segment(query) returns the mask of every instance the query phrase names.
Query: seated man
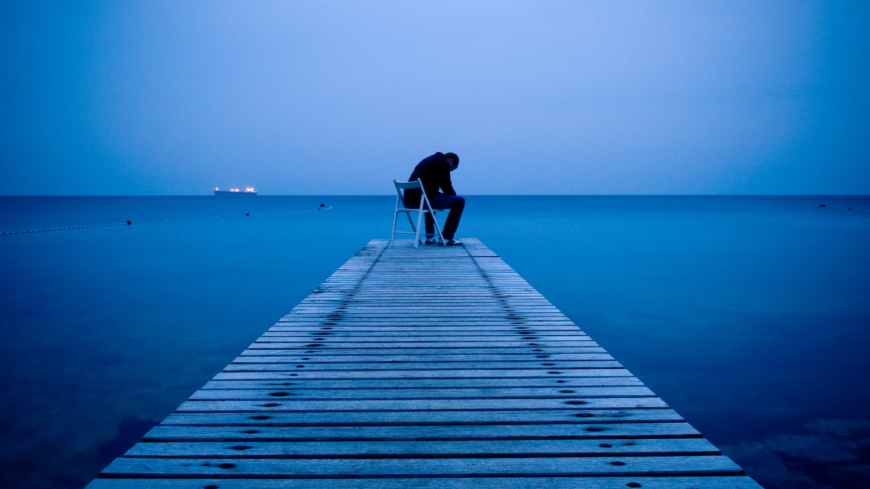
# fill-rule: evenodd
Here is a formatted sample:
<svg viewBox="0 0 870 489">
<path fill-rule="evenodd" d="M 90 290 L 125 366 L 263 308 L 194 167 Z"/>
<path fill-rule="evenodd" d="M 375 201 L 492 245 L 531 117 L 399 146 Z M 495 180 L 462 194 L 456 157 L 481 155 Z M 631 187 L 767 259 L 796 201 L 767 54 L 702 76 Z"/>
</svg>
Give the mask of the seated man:
<svg viewBox="0 0 870 489">
<path fill-rule="evenodd" d="M 465 199 L 456 195 L 451 183 L 450 172 L 458 168 L 459 160 L 457 155 L 453 153 L 443 154 L 439 152 L 422 160 L 415 168 L 408 181 L 421 180 L 426 194 L 433 209 L 450 209 L 443 231 L 443 236 L 448 246 L 462 245 L 461 241 L 454 238 L 465 203 Z M 405 203 L 409 207 L 419 207 L 422 194 L 419 189 L 407 189 L 404 194 Z M 433 218 L 428 212 L 425 216 L 426 222 L 426 244 L 436 244 Z M 439 189 L 444 192 L 439 194 Z"/>
</svg>

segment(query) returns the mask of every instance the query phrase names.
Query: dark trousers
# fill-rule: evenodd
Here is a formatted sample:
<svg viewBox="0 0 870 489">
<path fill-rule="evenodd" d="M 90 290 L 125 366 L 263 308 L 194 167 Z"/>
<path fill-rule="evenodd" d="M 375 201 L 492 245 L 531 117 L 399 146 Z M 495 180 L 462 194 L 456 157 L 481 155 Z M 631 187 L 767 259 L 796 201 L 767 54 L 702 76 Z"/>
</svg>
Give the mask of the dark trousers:
<svg viewBox="0 0 870 489">
<path fill-rule="evenodd" d="M 458 196 L 450 196 L 439 193 L 429 197 L 429 201 L 433 209 L 440 210 L 450 210 L 442 232 L 444 238 L 448 240 L 453 239 L 459 223 L 465 204 L 465 198 Z M 433 218 L 428 212 L 425 216 L 425 226 L 427 238 L 431 238 L 435 236 L 434 223 Z M 419 207 L 419 196 L 415 201 L 410 201 L 409 197 L 414 197 L 406 195 L 406 205 L 410 208 L 415 208 Z"/>
</svg>

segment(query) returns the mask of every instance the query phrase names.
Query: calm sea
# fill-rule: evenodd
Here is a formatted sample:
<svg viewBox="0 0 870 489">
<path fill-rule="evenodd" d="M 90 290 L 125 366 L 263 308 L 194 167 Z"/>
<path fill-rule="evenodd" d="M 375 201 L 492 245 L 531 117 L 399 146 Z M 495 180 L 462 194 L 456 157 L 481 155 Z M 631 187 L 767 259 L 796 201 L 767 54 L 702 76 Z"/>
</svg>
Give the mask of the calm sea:
<svg viewBox="0 0 870 489">
<path fill-rule="evenodd" d="M 870 197 L 508 197 L 470 196 L 458 235 L 479 238 L 765 487 L 868 487 L 870 472 Z M 206 197 L 60 198 L 0 197 L 0 232 L 97 225 L 133 221 L 131 225 L 0 236 L 0 353 L 3 367 L 0 376 L 0 487 L 83 487 L 106 465 L 192 394 L 371 239 L 388 237 L 394 200 L 389 197 L 257 197 L 249 200 Z"/>
</svg>

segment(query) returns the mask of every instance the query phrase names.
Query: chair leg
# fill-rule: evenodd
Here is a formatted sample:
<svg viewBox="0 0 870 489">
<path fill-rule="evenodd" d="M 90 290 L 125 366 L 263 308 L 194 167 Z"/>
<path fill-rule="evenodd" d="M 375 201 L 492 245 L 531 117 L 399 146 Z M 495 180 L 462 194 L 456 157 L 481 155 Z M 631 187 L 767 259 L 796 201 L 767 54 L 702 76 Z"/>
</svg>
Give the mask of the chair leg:
<svg viewBox="0 0 870 489">
<path fill-rule="evenodd" d="M 446 246 L 446 242 L 444 238 L 439 225 L 435 216 L 435 212 L 427 198 L 426 201 L 426 205 L 431 213 L 435 228 L 437 230 L 440 241 L 442 246 Z"/>
<path fill-rule="evenodd" d="M 399 201 L 397 197 L 396 206 L 394 212 L 392 227 L 391 238 L 390 242 L 388 246 L 388 248 L 392 246 L 395 238 L 395 234 L 397 222 L 397 218 Z"/>
<path fill-rule="evenodd" d="M 443 234 L 437 221 L 434 216 L 434 211 L 433 214 L 433 221 L 439 237 L 441 245 L 444 246 L 446 245 L 446 242 L 444 238 L 443 239 Z"/>
<path fill-rule="evenodd" d="M 421 225 L 421 221 L 423 214 L 423 212 L 418 212 L 417 225 L 416 229 L 415 240 L 415 248 L 417 248 L 420 242 L 420 237 L 419 239 Z"/>
<path fill-rule="evenodd" d="M 416 228 L 412 218 L 411 219 L 410 214 L 409 212 L 405 212 L 406 215 L 409 220 L 409 221 L 412 231 L 416 232 Z"/>
</svg>

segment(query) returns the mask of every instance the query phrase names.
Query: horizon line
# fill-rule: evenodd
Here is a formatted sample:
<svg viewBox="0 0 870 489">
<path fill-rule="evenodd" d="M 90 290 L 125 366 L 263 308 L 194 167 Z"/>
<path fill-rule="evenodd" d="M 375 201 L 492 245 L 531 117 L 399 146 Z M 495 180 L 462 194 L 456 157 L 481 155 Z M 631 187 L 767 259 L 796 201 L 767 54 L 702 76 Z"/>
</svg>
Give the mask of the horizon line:
<svg viewBox="0 0 870 489">
<path fill-rule="evenodd" d="M 791 194 L 755 194 L 751 193 L 733 194 L 658 194 L 651 193 L 647 194 L 464 194 L 460 196 L 479 197 L 870 197 L 870 194 L 825 193 Z M 127 198 L 136 197 L 216 197 L 211 194 L 132 194 L 126 195 L 118 194 L 32 194 L 30 195 L 0 195 L 0 198 L 78 197 L 92 198 L 97 197 Z M 265 197 L 390 197 L 394 194 L 268 194 L 260 193 L 256 196 Z M 222 196 L 221 201 L 227 198 Z"/>
</svg>

